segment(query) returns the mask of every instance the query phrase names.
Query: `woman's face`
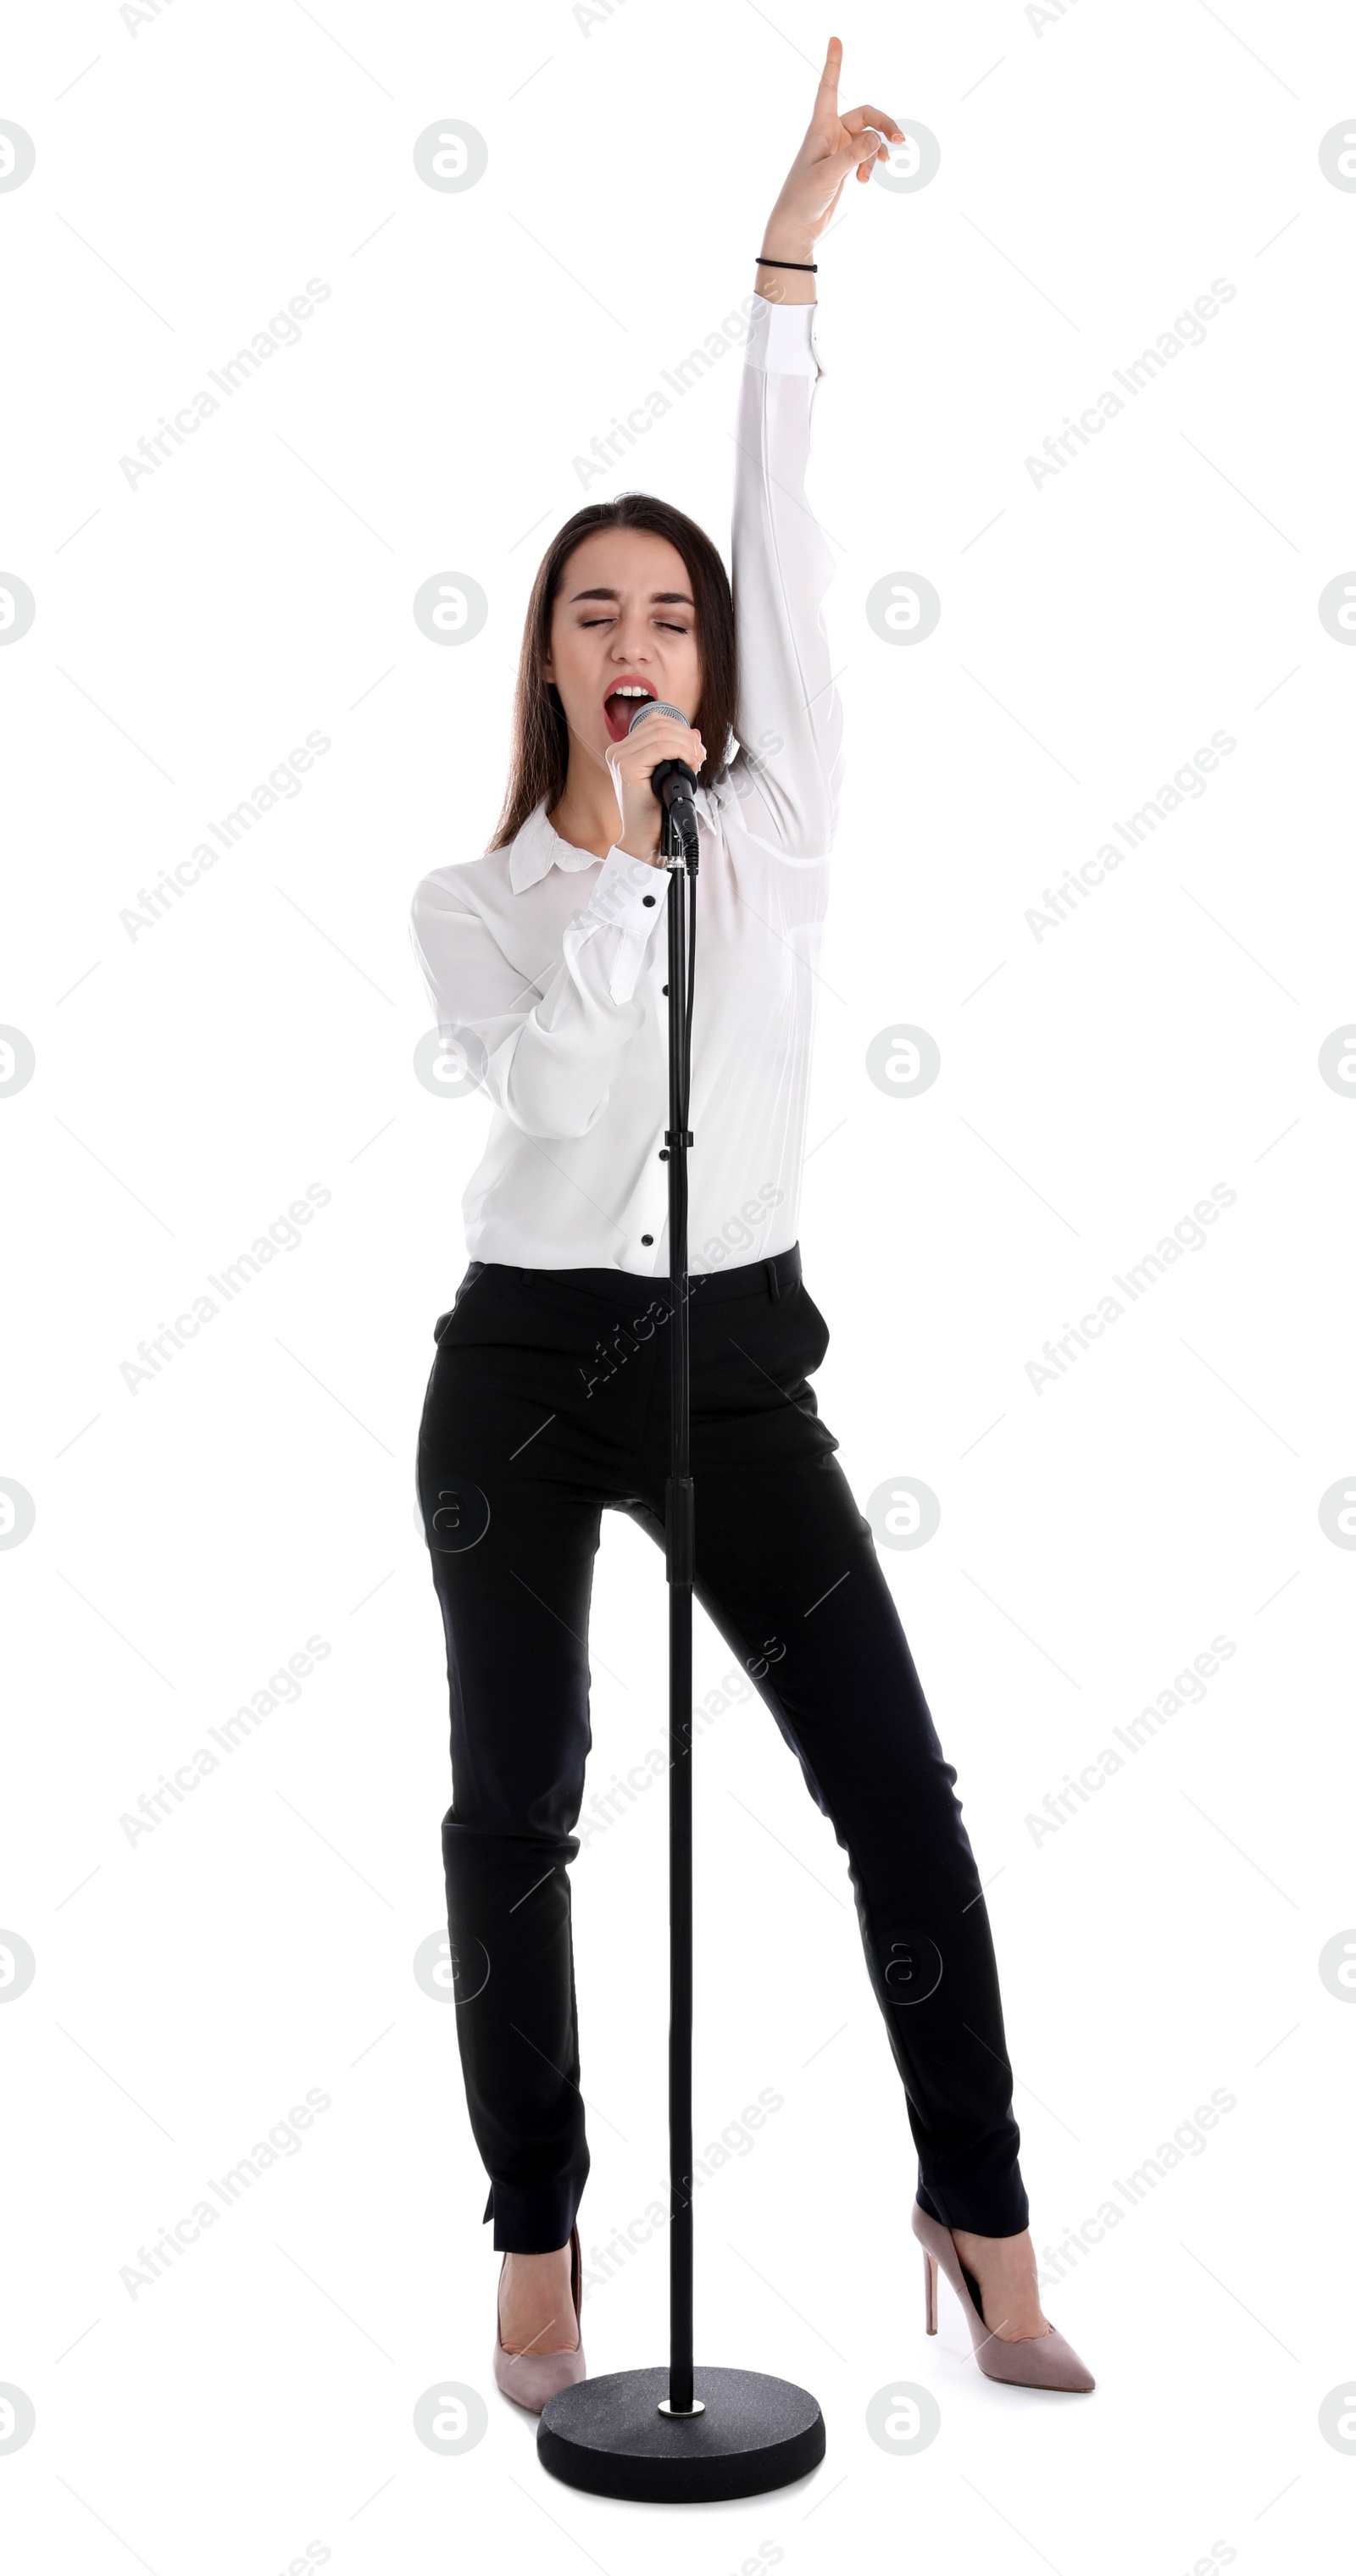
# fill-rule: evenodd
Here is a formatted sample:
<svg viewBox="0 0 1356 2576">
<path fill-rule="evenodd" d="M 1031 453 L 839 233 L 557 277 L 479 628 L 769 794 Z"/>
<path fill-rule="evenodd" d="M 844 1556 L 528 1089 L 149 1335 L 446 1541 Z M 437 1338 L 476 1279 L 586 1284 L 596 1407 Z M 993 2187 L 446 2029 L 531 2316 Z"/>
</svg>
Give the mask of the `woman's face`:
<svg viewBox="0 0 1356 2576">
<path fill-rule="evenodd" d="M 570 554 L 553 608 L 550 647 L 544 676 L 557 685 L 572 743 L 602 766 L 607 746 L 624 739 L 636 708 L 646 696 L 666 701 L 694 720 L 701 695 L 702 676 L 691 582 L 682 556 L 667 539 L 648 531 L 608 527 L 585 538 Z"/>
</svg>

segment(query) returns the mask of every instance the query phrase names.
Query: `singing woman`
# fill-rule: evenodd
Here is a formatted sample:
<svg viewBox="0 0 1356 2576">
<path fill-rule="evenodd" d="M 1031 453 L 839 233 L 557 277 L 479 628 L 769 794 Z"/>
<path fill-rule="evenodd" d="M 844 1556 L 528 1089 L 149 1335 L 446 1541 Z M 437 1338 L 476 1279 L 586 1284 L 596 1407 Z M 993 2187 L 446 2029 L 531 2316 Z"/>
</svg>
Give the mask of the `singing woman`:
<svg viewBox="0 0 1356 2576">
<path fill-rule="evenodd" d="M 852 175 L 863 184 L 903 133 L 878 107 L 837 110 L 841 46 L 831 39 L 809 126 L 759 244 L 737 405 L 731 584 L 712 539 L 674 506 L 636 492 L 580 509 L 546 548 L 526 613 L 505 808 L 486 854 L 427 875 L 414 896 L 411 933 L 442 1037 L 494 1104 L 488 1147 L 463 1197 L 470 1267 L 442 1316 L 418 1439 L 418 1490 L 447 1646 L 453 1791 L 442 1840 L 462 2071 L 501 2262 L 493 2359 L 497 2385 L 531 2411 L 585 2372 L 578 2211 L 589 2168 L 580 2080 L 569 1879 L 590 1743 L 587 1623 L 603 1511 L 624 1511 L 661 1549 L 669 1447 L 666 875 L 651 772 L 673 756 L 696 773 L 700 847 L 690 1101 L 689 1308 L 697 1599 L 757 1687 L 847 1857 L 867 1967 L 903 2088 L 919 2168 L 911 2223 L 924 2248 L 925 2328 L 935 2332 L 938 2265 L 947 2273 L 988 2376 L 1051 2389 L 1091 2389 L 1093 2377 L 1041 2312 L 990 1923 L 959 1801 L 886 1579 L 810 1387 L 830 1332 L 803 1281 L 798 1228 L 814 997 L 841 780 L 841 714 L 820 607 L 834 564 L 803 491 L 818 377 L 815 246 Z M 629 730 L 646 698 L 684 712 L 651 715 Z"/>
</svg>

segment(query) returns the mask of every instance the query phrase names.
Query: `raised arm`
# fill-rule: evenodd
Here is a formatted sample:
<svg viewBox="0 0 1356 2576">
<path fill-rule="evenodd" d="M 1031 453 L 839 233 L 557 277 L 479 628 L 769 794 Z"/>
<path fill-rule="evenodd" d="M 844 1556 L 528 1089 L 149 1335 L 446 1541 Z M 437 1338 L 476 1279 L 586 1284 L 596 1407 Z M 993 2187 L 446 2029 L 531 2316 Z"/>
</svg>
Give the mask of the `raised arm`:
<svg viewBox="0 0 1356 2576">
<path fill-rule="evenodd" d="M 732 556 L 738 668 L 735 730 L 741 747 L 728 778 L 745 826 L 787 861 L 824 859 L 834 841 L 841 765 L 842 710 L 833 677 L 821 603 L 835 571 L 834 556 L 804 491 L 819 363 L 813 337 L 813 308 L 802 303 L 786 310 L 755 300 L 736 414 Z"/>
<path fill-rule="evenodd" d="M 814 333 L 814 244 L 828 224 L 850 174 L 863 183 L 901 130 L 890 114 L 867 104 L 840 115 L 836 104 L 842 44 L 831 38 L 809 126 L 765 228 L 737 412 L 732 557 L 739 663 L 739 698 L 735 729 L 742 749 L 728 780 L 749 828 L 789 859 L 823 859 L 833 840 L 841 765 L 841 709 L 833 683 L 821 604 L 834 570 L 832 552 L 804 493 L 813 401 L 820 368 Z"/>
</svg>

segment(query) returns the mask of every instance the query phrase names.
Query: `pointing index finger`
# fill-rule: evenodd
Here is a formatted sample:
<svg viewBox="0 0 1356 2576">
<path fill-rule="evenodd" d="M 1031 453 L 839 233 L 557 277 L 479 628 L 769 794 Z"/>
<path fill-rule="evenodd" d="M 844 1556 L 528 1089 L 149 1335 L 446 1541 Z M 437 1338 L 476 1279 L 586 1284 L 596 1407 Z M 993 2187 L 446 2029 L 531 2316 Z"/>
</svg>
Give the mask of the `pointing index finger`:
<svg viewBox="0 0 1356 2576">
<path fill-rule="evenodd" d="M 825 63 L 819 83 L 816 101 L 816 112 L 826 109 L 833 115 L 837 116 L 837 94 L 842 61 L 842 41 L 833 35 L 828 41 Z"/>
</svg>

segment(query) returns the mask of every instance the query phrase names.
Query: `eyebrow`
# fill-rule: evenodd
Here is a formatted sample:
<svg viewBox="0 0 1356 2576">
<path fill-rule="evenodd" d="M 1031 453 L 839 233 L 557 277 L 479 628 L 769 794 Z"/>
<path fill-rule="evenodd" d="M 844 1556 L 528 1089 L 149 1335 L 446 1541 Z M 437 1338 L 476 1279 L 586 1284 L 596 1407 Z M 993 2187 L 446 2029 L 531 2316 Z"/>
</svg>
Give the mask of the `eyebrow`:
<svg viewBox="0 0 1356 2576">
<path fill-rule="evenodd" d="M 569 604 L 590 600 L 604 600 L 619 601 L 620 593 L 610 586 L 585 590 L 572 595 Z M 680 604 L 695 606 L 694 602 L 688 594 L 668 592 L 655 592 L 648 595 L 652 604 Z"/>
</svg>

